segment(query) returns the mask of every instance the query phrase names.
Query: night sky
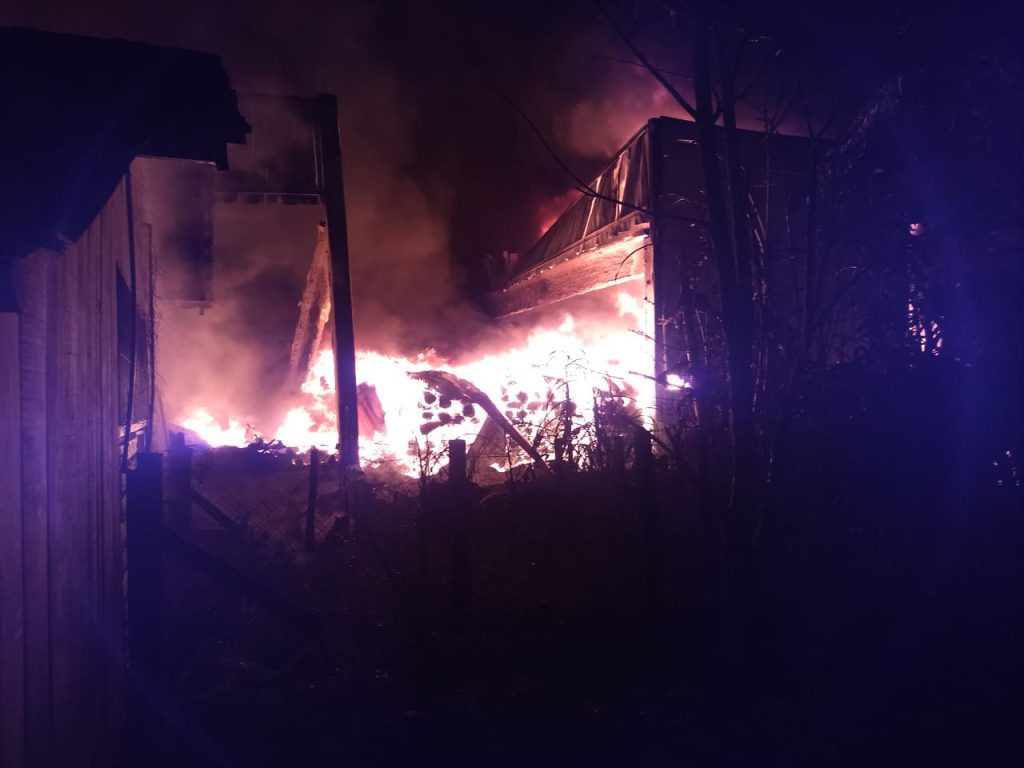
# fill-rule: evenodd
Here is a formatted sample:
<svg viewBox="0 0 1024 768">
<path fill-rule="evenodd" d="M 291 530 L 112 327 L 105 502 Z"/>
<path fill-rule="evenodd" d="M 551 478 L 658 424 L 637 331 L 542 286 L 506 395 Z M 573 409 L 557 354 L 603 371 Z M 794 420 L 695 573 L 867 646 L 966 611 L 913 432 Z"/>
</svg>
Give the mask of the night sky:
<svg viewBox="0 0 1024 768">
<path fill-rule="evenodd" d="M 456 263 L 473 266 L 484 252 L 528 247 L 571 184 L 501 93 L 521 106 L 573 168 L 587 177 L 649 116 L 680 111 L 646 74 L 630 64 L 630 53 L 602 23 L 594 6 L 583 0 L 560 2 L 327 2 L 323 0 L 145 3 L 105 0 L 89 3 L 13 0 L 0 7 L 0 23 L 92 35 L 120 37 L 209 51 L 222 55 L 237 89 L 301 93 L 337 92 L 340 98 L 346 168 L 351 196 L 383 177 L 403 179 L 424 196 L 424 215 L 444 222 Z M 985 8 L 972 7 L 971 18 L 960 18 L 936 4 L 868 2 L 838 8 L 832 3 L 752 3 L 735 13 L 736 22 L 765 31 L 765 49 L 783 48 L 822 121 L 838 109 L 843 116 L 855 111 L 863 98 L 923 47 L 939 48 L 992 23 L 979 18 Z M 607 3 L 663 68 L 684 76 L 689 71 L 686 23 L 658 12 L 637 23 L 636 3 Z M 794 113 L 783 129 L 802 131 L 802 122 Z M 355 221 L 353 237 L 358 258 L 361 222 Z"/>
<path fill-rule="evenodd" d="M 405 352 L 429 345 L 440 347 L 466 322 L 465 313 L 450 310 L 486 289 L 480 267 L 485 253 L 527 249 L 574 195 L 573 182 L 538 139 L 526 116 L 562 160 L 583 178 L 591 177 L 650 116 L 683 114 L 668 94 L 640 67 L 591 2 L 328 2 L 324 0 L 145 3 L 106 0 L 85 4 L 44 0 L 6 3 L 0 11 L 0 23 L 55 31 L 125 38 L 208 51 L 221 55 L 237 90 L 311 95 L 331 91 L 339 95 L 357 320 L 365 338 L 372 328 L 402 339 Z M 967 16 L 931 3 L 874 1 L 836 8 L 833 3 L 735 3 L 723 23 L 756 29 L 763 37 L 739 66 L 755 84 L 739 112 L 741 127 L 762 128 L 761 109 L 772 108 L 783 132 L 807 134 L 806 112 L 816 130 L 839 136 L 882 84 L 909 66 L 929 66 L 953 49 L 996 34 L 1011 35 L 1013 9 L 979 5 Z M 605 6 L 685 95 L 691 89 L 688 19 L 669 14 L 659 3 L 607 2 Z M 407 311 L 418 319 L 416 325 L 394 319 Z M 294 280 L 300 282 L 305 270 L 305 250 Z"/>
</svg>

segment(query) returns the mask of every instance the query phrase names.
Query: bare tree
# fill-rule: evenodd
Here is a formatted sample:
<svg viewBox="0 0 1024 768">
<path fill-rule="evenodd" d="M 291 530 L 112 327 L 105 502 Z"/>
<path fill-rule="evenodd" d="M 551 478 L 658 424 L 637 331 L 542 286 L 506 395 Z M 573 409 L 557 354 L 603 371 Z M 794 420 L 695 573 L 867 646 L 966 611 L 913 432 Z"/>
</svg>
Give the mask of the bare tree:
<svg viewBox="0 0 1024 768">
<path fill-rule="evenodd" d="M 728 404 L 731 445 L 731 485 L 729 497 L 728 538 L 749 543 L 753 530 L 753 514 L 759 475 L 757 436 L 754 413 L 754 318 L 751 227 L 744 174 L 739 154 L 736 106 L 744 91 L 737 86 L 737 63 L 749 38 L 745 32 L 721 24 L 715 16 L 715 3 L 699 0 L 678 10 L 687 17 L 691 38 L 684 43 L 692 51 L 693 101 L 674 85 L 670 77 L 652 62 L 628 31 L 602 3 L 594 1 L 602 17 L 648 72 L 666 89 L 696 124 L 705 189 L 708 226 L 721 297 L 721 317 L 725 338 L 729 392 Z"/>
</svg>

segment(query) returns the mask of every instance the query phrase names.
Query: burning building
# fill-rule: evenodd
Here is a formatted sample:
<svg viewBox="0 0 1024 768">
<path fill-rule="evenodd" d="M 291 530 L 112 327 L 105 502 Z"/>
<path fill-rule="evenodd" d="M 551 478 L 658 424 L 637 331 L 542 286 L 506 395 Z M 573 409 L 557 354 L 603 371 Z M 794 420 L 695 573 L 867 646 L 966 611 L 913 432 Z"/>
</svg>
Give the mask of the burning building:
<svg viewBox="0 0 1024 768">
<path fill-rule="evenodd" d="M 8 29 L 0 31 L 0 99 L 5 115 L 0 143 L 4 181 L 0 195 L 0 476 L 0 549 L 0 764 L 110 764 L 110 729 L 118 722 L 125 660 L 125 474 L 136 451 L 159 448 L 161 414 L 154 395 L 154 286 L 181 301 L 206 303 L 210 268 L 210 193 L 216 169 L 227 167 L 226 144 L 244 141 L 247 129 L 220 61 L 211 55 L 126 42 Z"/>
<path fill-rule="evenodd" d="M 647 368 L 638 374 L 653 381 L 652 421 L 661 429 L 670 429 L 685 421 L 695 395 L 722 389 L 725 375 L 718 280 L 713 265 L 700 152 L 694 123 L 665 117 L 649 120 L 527 253 L 505 259 L 498 289 L 491 293 L 487 304 L 497 318 L 531 313 L 558 303 L 569 308 L 582 296 L 626 288 L 642 308 L 633 344 L 643 348 Z M 803 138 L 739 131 L 740 162 L 746 174 L 747 220 L 757 252 L 757 295 L 763 302 L 769 290 L 796 297 L 784 262 L 796 263 L 806 243 L 806 208 L 810 177 L 810 144 Z"/>
<path fill-rule="evenodd" d="M 430 473 L 444 464 L 444 446 L 453 438 L 471 442 L 470 471 L 507 470 L 566 461 L 592 467 L 606 460 L 615 438 L 641 427 L 666 435 L 692 425 L 699 400 L 722 419 L 727 410 L 718 402 L 727 380 L 717 281 L 708 235 L 700 152 L 693 124 L 668 117 L 650 120 L 612 159 L 605 169 L 553 223 L 534 246 L 521 255 L 507 253 L 488 264 L 495 288 L 484 300 L 489 315 L 457 360 L 427 348 L 416 354 L 396 354 L 364 346 L 355 353 L 361 454 L 364 464 L 392 465 L 405 474 Z M 740 131 L 752 243 L 756 243 L 759 305 L 775 335 L 758 339 L 759 353 L 772 376 L 797 310 L 796 270 L 806 238 L 810 148 L 805 139 Z M 337 443 L 329 246 L 321 230 L 307 278 L 290 357 L 302 390 L 272 435 L 291 446 L 333 448 Z M 231 438 L 214 425 L 203 432 L 211 442 L 245 442 L 242 429 Z M 358 309 L 361 285 L 353 285 Z"/>
</svg>

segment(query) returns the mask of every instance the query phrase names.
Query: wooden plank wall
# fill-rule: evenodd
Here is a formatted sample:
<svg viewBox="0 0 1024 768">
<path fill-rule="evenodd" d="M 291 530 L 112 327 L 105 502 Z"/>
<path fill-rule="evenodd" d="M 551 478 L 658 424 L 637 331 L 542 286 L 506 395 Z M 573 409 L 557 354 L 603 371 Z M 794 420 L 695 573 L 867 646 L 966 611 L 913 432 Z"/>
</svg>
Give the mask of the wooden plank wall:
<svg viewBox="0 0 1024 768">
<path fill-rule="evenodd" d="M 4 573 L 0 667 L 4 699 L 1 735 L 23 724 L 24 760 L 19 760 L 20 740 L 4 738 L 3 765 L 110 765 L 111 723 L 117 722 L 124 656 L 123 559 L 123 503 L 118 444 L 116 264 L 128 252 L 127 201 L 123 182 L 85 234 L 58 254 L 42 250 L 20 260 L 14 273 L 18 308 L 17 324 L 5 317 L 0 322 L 0 350 L 6 359 L 17 349 L 17 373 L 0 376 L 0 388 L 18 390 L 17 406 L 0 411 L 3 424 L 17 418 L 20 499 L 13 500 L 4 483 L 4 533 L 20 526 L 22 603 L 10 597 L 7 562 Z M 13 668 L 19 651 L 7 642 L 19 634 L 23 642 L 21 678 Z M 21 710 L 7 692 L 24 685 Z"/>
<path fill-rule="evenodd" d="M 0 313 L 0 441 L 0 560 L 0 765 L 18 766 L 24 762 L 24 659 L 23 563 L 21 505 L 21 444 L 18 436 L 21 424 L 19 329 L 21 320 L 16 312 Z"/>
<path fill-rule="evenodd" d="M 47 744 L 50 728 L 49 591 L 48 569 L 47 480 L 48 468 L 47 397 L 48 319 L 51 304 L 49 294 L 51 263 L 55 256 L 47 252 L 38 252 L 19 263 L 20 274 L 16 278 L 20 319 L 20 356 L 22 496 L 23 570 L 25 665 L 25 687 L 24 712 L 26 748 L 41 752 Z"/>
</svg>

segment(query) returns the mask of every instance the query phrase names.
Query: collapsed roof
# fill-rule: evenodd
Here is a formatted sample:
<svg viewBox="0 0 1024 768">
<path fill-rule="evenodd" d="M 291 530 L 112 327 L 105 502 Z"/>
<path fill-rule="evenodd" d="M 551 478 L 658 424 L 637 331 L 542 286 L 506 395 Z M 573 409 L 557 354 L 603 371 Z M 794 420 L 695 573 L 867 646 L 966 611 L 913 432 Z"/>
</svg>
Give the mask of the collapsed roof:
<svg viewBox="0 0 1024 768">
<path fill-rule="evenodd" d="M 555 222 L 535 245 L 507 266 L 502 287 L 491 294 L 489 302 L 492 313 L 499 316 L 514 314 L 603 287 L 615 282 L 643 275 L 643 260 L 639 245 L 647 234 L 650 221 L 651 166 L 648 130 L 646 126 L 623 147 L 612 161 L 581 195 Z"/>
<path fill-rule="evenodd" d="M 497 317 L 523 312 L 632 279 L 653 280 L 655 271 L 661 272 L 663 289 L 679 293 L 668 273 L 676 270 L 663 255 L 661 269 L 655 269 L 657 240 L 671 250 L 680 244 L 682 232 L 706 224 L 707 216 L 695 123 L 674 118 L 652 118 L 615 156 L 608 166 L 522 257 L 507 259 L 497 287 L 487 298 L 488 310 Z M 740 130 L 738 134 L 738 146 L 755 214 L 775 233 L 782 233 L 794 212 L 785 201 L 794 195 L 805 198 L 811 143 L 804 138 Z M 685 250 L 691 260 L 700 261 L 705 247 L 688 237 Z M 650 285 L 646 289 L 658 301 Z"/>
</svg>

